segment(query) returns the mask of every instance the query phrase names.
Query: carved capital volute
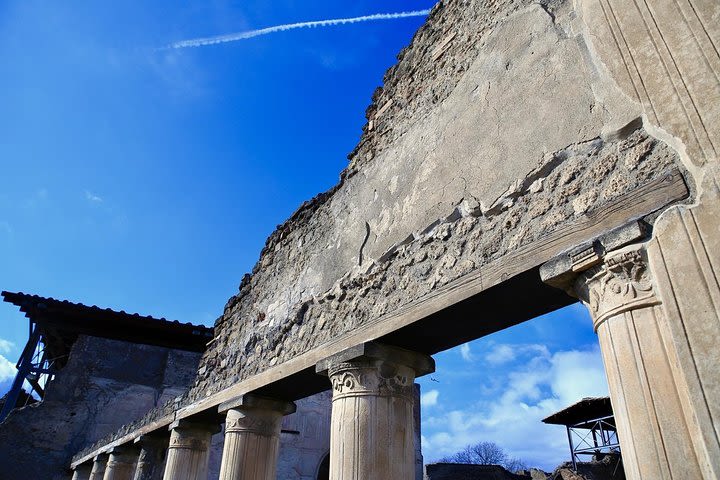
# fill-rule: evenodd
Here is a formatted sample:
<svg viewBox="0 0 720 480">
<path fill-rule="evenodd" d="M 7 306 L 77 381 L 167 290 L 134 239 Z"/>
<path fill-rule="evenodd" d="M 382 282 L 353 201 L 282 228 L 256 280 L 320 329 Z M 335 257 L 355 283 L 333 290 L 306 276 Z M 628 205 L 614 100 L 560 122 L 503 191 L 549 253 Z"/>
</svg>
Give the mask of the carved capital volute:
<svg viewBox="0 0 720 480">
<path fill-rule="evenodd" d="M 230 409 L 227 413 L 225 428 L 225 433 L 251 434 L 268 437 L 279 435 L 280 431 L 280 423 L 282 416 L 281 412 L 273 411 L 263 411 L 255 409 L 249 410 Z"/>
<path fill-rule="evenodd" d="M 414 392 L 413 383 L 416 377 L 434 371 L 434 361 L 427 355 L 373 342 L 367 342 L 342 352 L 318 363 L 316 371 L 329 377 L 332 385 L 333 401 L 346 397 L 369 396 L 393 396 L 412 401 Z"/>
<path fill-rule="evenodd" d="M 296 412 L 296 403 L 273 398 L 269 398 L 250 393 L 232 399 L 221 404 L 218 408 L 219 413 L 226 416 L 225 425 L 225 433 L 244 433 L 265 436 L 280 435 L 280 423 L 283 416 Z"/>
<path fill-rule="evenodd" d="M 595 331 L 605 321 L 609 318 L 627 311 L 653 306 L 661 303 L 653 288 L 653 280 L 647 260 L 647 254 L 643 245 L 633 245 L 605 255 L 601 263 L 582 272 L 578 275 L 574 283 L 574 293 L 588 308 L 592 316 Z"/>
<path fill-rule="evenodd" d="M 595 332 L 608 318 L 633 310 L 648 307 L 662 303 L 653 286 L 654 282 L 648 262 L 644 241 L 649 238 L 649 227 L 642 222 L 634 221 L 607 233 L 543 264 L 540 269 L 541 278 L 547 284 L 564 290 L 584 303 L 592 316 Z"/>
<path fill-rule="evenodd" d="M 172 432 L 170 436 L 168 449 L 187 449 L 191 450 L 204 451 L 208 449 L 210 445 L 210 437 L 214 434 L 220 432 L 220 424 L 213 421 L 200 422 L 196 421 L 182 419 L 172 423 L 169 428 Z"/>
<path fill-rule="evenodd" d="M 409 367 L 378 360 L 357 360 L 348 362 L 342 362 L 331 366 L 328 370 L 328 375 L 331 381 L 333 393 L 333 400 L 350 396 L 390 396 L 401 397 L 411 401 L 413 397 L 413 384 L 416 373 Z"/>
</svg>

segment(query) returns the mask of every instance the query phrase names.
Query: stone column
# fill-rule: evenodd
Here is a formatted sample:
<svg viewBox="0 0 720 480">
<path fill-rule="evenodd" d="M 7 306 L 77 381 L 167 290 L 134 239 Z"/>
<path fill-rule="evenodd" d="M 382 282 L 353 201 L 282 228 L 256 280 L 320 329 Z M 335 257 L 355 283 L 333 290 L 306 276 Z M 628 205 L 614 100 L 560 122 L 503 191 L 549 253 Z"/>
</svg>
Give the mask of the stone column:
<svg viewBox="0 0 720 480">
<path fill-rule="evenodd" d="M 216 422 L 207 421 L 179 420 L 170 425 L 171 431 L 163 480 L 206 480 L 208 475 L 209 450 L 212 434 L 219 432 L 219 426 Z"/>
<path fill-rule="evenodd" d="M 699 463 L 703 473 L 702 480 L 720 479 L 720 373 L 720 350 L 718 346 L 720 335 L 720 165 L 707 169 L 699 188 L 699 199 L 696 205 L 672 207 L 657 219 L 652 237 L 647 246 L 649 264 L 654 276 L 657 291 L 662 299 L 662 308 L 667 320 L 661 331 L 668 347 L 673 353 L 672 364 L 678 386 L 687 390 L 687 397 L 683 396 L 684 420 L 691 434 L 695 454 L 692 458 Z"/>
<path fill-rule="evenodd" d="M 549 269 L 545 265 L 541 271 L 544 280 L 553 285 L 566 288 L 568 292 L 581 300 L 589 309 L 601 348 L 619 437 L 626 476 L 630 480 L 691 478 L 696 479 L 711 478 L 703 476 L 701 463 L 693 450 L 692 427 L 688 423 L 683 411 L 683 405 L 687 400 L 687 389 L 676 375 L 677 349 L 666 333 L 668 323 L 648 260 L 645 244 L 634 244 L 606 253 L 604 247 L 597 243 L 576 255 L 570 254 L 571 263 L 569 271 L 561 272 L 555 271 L 556 276 L 548 278 Z"/>
<path fill-rule="evenodd" d="M 413 413 L 414 380 L 416 376 L 423 375 L 434 371 L 434 360 L 426 355 L 370 342 L 353 348 L 320 362 L 315 369 L 330 376 L 333 391 L 331 425 L 330 474 L 331 480 L 359 480 L 376 479 L 415 480 L 414 422 Z"/>
<path fill-rule="evenodd" d="M 90 473 L 89 480 L 103 480 L 104 474 L 106 467 L 108 459 L 108 454 L 101 454 L 94 457 L 93 462 L 92 468 Z"/>
<path fill-rule="evenodd" d="M 114 447 L 109 453 L 109 457 L 106 468 L 104 473 L 103 480 L 132 480 L 134 475 L 136 465 L 138 458 L 138 450 L 132 445 L 122 445 L 124 446 Z"/>
<path fill-rule="evenodd" d="M 135 440 L 136 445 L 138 445 L 140 450 L 138 458 L 138 461 L 133 480 L 162 480 L 165 463 L 165 459 L 169 442 L 169 435 L 142 435 Z"/>
<path fill-rule="evenodd" d="M 72 480 L 89 480 L 92 468 L 92 464 L 83 464 L 77 466 L 73 472 Z"/>
<path fill-rule="evenodd" d="M 276 400 L 250 395 L 243 395 L 242 397 L 220 405 L 219 412 L 226 415 L 225 436 L 220 476 L 220 480 L 276 480 L 276 474 L 280 440 L 282 417 L 295 411 L 295 403 Z"/>
</svg>

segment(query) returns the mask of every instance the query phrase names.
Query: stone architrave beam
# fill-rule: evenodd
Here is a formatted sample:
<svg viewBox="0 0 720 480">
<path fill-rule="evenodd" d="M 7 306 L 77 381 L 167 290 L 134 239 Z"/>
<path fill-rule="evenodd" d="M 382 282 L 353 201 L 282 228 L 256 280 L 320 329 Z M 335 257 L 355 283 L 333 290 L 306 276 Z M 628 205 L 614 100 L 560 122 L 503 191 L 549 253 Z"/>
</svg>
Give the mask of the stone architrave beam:
<svg viewBox="0 0 720 480">
<path fill-rule="evenodd" d="M 329 375 L 333 392 L 331 426 L 330 476 L 334 480 L 353 480 L 376 479 L 415 480 L 414 424 L 413 411 L 414 379 L 418 376 L 434 372 L 434 360 L 426 355 L 370 342 L 350 349 L 318 363 L 316 372 Z"/>
</svg>

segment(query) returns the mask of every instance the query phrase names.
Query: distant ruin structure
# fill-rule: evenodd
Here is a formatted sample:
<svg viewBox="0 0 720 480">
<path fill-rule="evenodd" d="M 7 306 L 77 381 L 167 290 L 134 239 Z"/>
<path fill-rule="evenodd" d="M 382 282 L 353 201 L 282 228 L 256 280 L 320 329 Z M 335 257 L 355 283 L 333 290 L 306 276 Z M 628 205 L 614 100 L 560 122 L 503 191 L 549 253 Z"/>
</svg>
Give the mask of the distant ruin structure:
<svg viewBox="0 0 720 480">
<path fill-rule="evenodd" d="M 150 409 L 171 402 L 190 387 L 195 377 L 201 355 L 213 335 L 210 328 L 121 312 L 22 293 L 2 292 L 3 299 L 18 306 L 28 319 L 30 333 L 25 352 L 37 351 L 50 376 L 40 384 L 32 378 L 39 402 L 20 389 L 13 404 L 13 390 L 7 393 L 4 405 L 11 414 L 0 426 L 0 478 L 4 480 L 59 478 L 78 448 L 93 443 L 145 414 Z M 283 418 L 280 437 L 279 478 L 302 480 L 323 480 L 322 465 L 327 462 L 330 445 L 330 396 L 328 391 L 297 401 L 296 412 Z M 162 477 L 167 443 L 160 435 L 144 435 L 129 446 L 130 468 L 140 470 L 148 478 Z M 211 438 L 207 461 L 208 478 L 218 478 L 225 432 L 219 432 Z M 18 370 L 15 383 L 21 386 L 28 376 L 38 373 Z M 96 474 L 102 479 L 105 465 L 97 465 Z M 92 466 L 88 464 L 85 473 L 89 476 Z M 20 359 L 36 357 L 24 354 Z M 144 451 L 142 462 L 137 456 Z M 108 461 L 102 454 L 98 460 Z"/>
<path fill-rule="evenodd" d="M 578 402 L 544 419 L 543 423 L 561 425 L 566 427 L 573 469 L 577 471 L 579 463 L 586 461 L 599 460 L 609 457 L 616 470 L 621 470 L 621 452 L 617 432 L 617 428 L 609 397 L 584 398 Z M 624 478 L 621 471 L 615 478 Z"/>
<path fill-rule="evenodd" d="M 91 444 L 79 445 L 70 464 L 75 479 L 99 478 L 90 470 L 106 469 L 105 478 L 160 478 L 137 473 L 139 467 L 165 470 L 164 480 L 206 480 L 211 436 L 223 426 L 234 435 L 225 437 L 220 479 L 276 480 L 282 419 L 300 399 L 331 389 L 329 479 L 342 480 L 416 478 L 412 396 L 414 378 L 434 370 L 433 354 L 581 300 L 589 309 L 602 351 L 626 477 L 630 479 L 720 479 L 720 351 L 720 165 L 720 2 L 708 0 L 449 0 L 438 3 L 373 95 L 363 133 L 337 186 L 305 203 L 270 236 L 252 273 L 243 277 L 237 294 L 228 300 L 188 391 Z M 160 438 L 169 445 L 164 455 L 128 449 L 147 438 Z M 67 478 L 69 470 L 46 473 L 46 478 Z"/>
</svg>

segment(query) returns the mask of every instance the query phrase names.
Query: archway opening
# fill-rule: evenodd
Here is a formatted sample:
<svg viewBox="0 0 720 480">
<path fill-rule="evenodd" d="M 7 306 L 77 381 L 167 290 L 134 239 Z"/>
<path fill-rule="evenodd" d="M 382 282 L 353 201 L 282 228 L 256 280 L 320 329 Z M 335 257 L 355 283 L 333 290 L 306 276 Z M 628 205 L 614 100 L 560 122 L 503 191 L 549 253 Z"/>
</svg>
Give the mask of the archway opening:
<svg viewBox="0 0 720 480">
<path fill-rule="evenodd" d="M 329 464 L 330 457 L 329 452 L 323 459 L 318 469 L 317 480 L 329 480 L 329 474 L 330 462 Z"/>
</svg>

